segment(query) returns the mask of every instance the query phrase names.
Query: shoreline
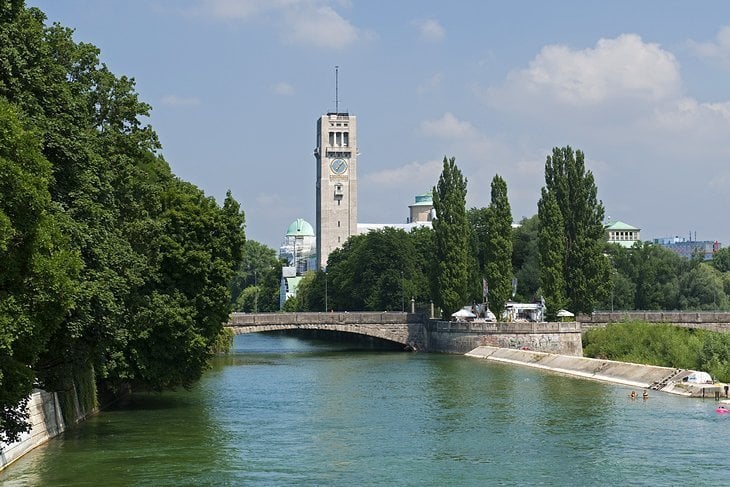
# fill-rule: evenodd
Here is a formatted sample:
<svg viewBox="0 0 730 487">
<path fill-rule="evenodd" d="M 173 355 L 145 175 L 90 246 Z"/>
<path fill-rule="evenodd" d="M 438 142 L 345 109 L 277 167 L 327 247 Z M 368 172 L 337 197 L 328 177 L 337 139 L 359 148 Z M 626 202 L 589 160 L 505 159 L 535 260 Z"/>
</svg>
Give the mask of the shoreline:
<svg viewBox="0 0 730 487">
<path fill-rule="evenodd" d="M 697 371 L 691 370 L 590 358 L 555 354 L 526 350 L 500 348 L 487 346 L 480 346 L 465 354 L 469 357 L 478 358 L 509 364 L 526 366 L 586 379 L 663 392 L 688 397 L 705 397 L 718 399 L 727 397 L 724 388 L 725 384 L 704 384 L 692 383 L 682 380 Z"/>
</svg>

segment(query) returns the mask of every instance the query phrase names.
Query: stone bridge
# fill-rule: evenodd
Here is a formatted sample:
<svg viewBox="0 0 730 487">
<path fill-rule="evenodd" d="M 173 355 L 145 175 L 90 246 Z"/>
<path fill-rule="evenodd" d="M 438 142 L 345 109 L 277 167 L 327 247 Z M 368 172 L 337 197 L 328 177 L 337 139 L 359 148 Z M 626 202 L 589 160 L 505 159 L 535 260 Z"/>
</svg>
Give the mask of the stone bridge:
<svg viewBox="0 0 730 487">
<path fill-rule="evenodd" d="M 378 338 L 399 344 L 408 350 L 454 353 L 466 353 L 479 346 L 485 345 L 509 348 L 516 348 L 578 356 L 582 356 L 581 327 L 578 322 L 562 323 L 542 323 L 520 322 L 511 323 L 465 322 L 452 322 L 427 319 L 425 315 L 415 313 L 393 312 L 302 312 L 298 313 L 233 313 L 227 326 L 236 334 L 286 330 L 324 330 Z"/>
<path fill-rule="evenodd" d="M 604 327 L 610 323 L 617 323 L 629 321 L 640 321 L 659 324 L 670 324 L 674 326 L 697 329 L 703 329 L 718 332 L 730 332 L 730 312 L 722 311 L 702 311 L 698 312 L 680 311 L 597 311 L 589 315 L 580 315 L 576 318 L 583 330 L 598 327 Z"/>
<path fill-rule="evenodd" d="M 325 330 L 378 338 L 402 345 L 404 349 L 415 350 L 425 350 L 426 346 L 424 325 L 425 317 L 421 314 L 415 313 L 393 312 L 299 312 L 297 313 L 233 313 L 227 326 L 232 329 L 235 334 L 239 334 L 285 330 Z"/>
</svg>

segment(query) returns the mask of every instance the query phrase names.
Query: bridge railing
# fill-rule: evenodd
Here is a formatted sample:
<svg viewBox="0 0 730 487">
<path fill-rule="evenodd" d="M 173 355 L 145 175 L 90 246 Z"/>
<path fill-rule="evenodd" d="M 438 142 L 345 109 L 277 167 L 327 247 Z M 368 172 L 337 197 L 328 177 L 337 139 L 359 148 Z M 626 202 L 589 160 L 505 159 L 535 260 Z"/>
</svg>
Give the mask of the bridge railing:
<svg viewBox="0 0 730 487">
<path fill-rule="evenodd" d="M 730 312 L 722 311 L 612 311 L 596 311 L 589 315 L 577 315 L 576 320 L 582 323 L 609 323 L 627 321 L 643 321 L 651 323 L 730 323 Z"/>
<path fill-rule="evenodd" d="M 357 324 L 361 325 L 423 323 L 425 319 L 424 315 L 417 313 L 393 312 L 300 312 L 296 313 L 232 313 L 228 325 L 233 326 L 302 324 Z"/>
<path fill-rule="evenodd" d="M 451 321 L 431 320 L 429 323 L 429 329 L 433 331 L 444 332 L 464 332 L 469 333 L 473 332 L 529 334 L 534 333 L 566 333 L 580 331 L 582 326 L 577 322 L 465 322 Z"/>
</svg>

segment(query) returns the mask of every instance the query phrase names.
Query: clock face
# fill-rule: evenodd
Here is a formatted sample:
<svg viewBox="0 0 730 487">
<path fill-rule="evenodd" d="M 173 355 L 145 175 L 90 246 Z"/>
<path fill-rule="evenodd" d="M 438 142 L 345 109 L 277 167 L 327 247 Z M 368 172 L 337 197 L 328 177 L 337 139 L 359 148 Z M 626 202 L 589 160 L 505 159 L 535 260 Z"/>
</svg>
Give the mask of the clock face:
<svg viewBox="0 0 730 487">
<path fill-rule="evenodd" d="M 344 159 L 338 159 L 333 160 L 330 164 L 331 171 L 335 174 L 342 175 L 347 169 L 347 161 Z"/>
</svg>

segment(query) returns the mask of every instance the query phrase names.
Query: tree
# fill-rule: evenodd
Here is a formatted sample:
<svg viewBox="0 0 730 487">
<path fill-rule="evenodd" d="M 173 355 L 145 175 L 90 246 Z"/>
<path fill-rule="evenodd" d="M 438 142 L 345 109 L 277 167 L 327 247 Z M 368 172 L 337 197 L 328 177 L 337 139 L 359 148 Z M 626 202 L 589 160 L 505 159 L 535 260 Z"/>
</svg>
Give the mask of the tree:
<svg viewBox="0 0 730 487">
<path fill-rule="evenodd" d="M 722 309 L 727 307 L 727 299 L 723 287 L 722 275 L 719 271 L 709 264 L 703 262 L 682 275 L 679 279 L 679 309 Z"/>
<path fill-rule="evenodd" d="M 188 385 L 205 369 L 208 349 L 231 310 L 228 283 L 237 264 L 243 242 L 243 214 L 229 193 L 222 208 L 192 185 L 175 178 L 165 160 L 156 151 L 161 147 L 152 127 L 142 125 L 141 118 L 149 115 L 150 106 L 138 99 L 133 78 L 115 76 L 99 60 L 99 51 L 94 45 L 73 42 L 72 30 L 56 24 L 44 28 L 45 16 L 38 8 L 24 9 L 23 2 L 0 3 L 0 99 L 6 100 L 21 114 L 37 142 L 23 144 L 38 150 L 50 165 L 48 173 L 39 172 L 51 202 L 31 205 L 28 210 L 39 211 L 40 223 L 32 233 L 38 239 L 40 254 L 25 266 L 21 253 L 8 258 L 6 269 L 13 269 L 29 284 L 33 282 L 33 264 L 44 266 L 43 279 L 56 281 L 48 295 L 39 281 L 27 294 L 37 301 L 30 307 L 44 313 L 55 307 L 63 310 L 59 324 L 50 312 L 38 330 L 36 360 L 23 360 L 27 376 L 35 375 L 34 382 L 51 391 L 73 390 L 76 372 L 90 371 L 100 380 L 111 382 L 129 381 L 156 388 Z M 26 387 L 19 377 L 3 387 Z M 7 232 L 15 222 L 0 220 L 0 227 Z M 16 187 L 30 189 L 32 178 L 26 178 Z M 42 166 L 25 160 L 29 173 Z M 11 346 L 13 357 L 22 357 L 21 349 Z M 29 203 L 39 193 L 31 190 L 26 198 Z M 30 333 L 35 328 L 23 326 Z"/>
<path fill-rule="evenodd" d="M 466 204 L 467 182 L 455 163 L 455 158 L 448 159 L 444 156 L 442 172 L 437 185 L 433 190 L 433 200 L 436 217 L 433 222 L 435 255 L 435 269 L 432 278 L 435 302 L 441 309 L 444 317 L 448 317 L 465 304 L 468 298 L 469 262 L 469 231 L 466 215 Z"/>
<path fill-rule="evenodd" d="M 597 198 L 597 189 L 591 171 L 586 171 L 583 152 L 579 150 L 574 153 L 570 146 L 562 148 L 554 148 L 552 155 L 547 157 L 545 168 L 545 177 L 546 185 L 542 197 L 548 194 L 554 199 L 562 219 L 565 238 L 563 277 L 567 305 L 572 311 L 588 313 L 610 293 L 609 280 L 610 266 L 603 254 L 604 228 L 603 222 L 604 210 L 602 203 Z"/>
<path fill-rule="evenodd" d="M 725 247 L 716 252 L 713 256 L 711 263 L 715 268 L 721 272 L 730 272 L 730 247 Z"/>
<path fill-rule="evenodd" d="M 69 246 L 68 239 L 61 233 L 59 224 L 65 217 L 52 202 L 49 187 L 51 180 L 51 164 L 41 155 L 39 139 L 24 128 L 16 111 L 0 97 L 0 439 L 0 443 L 16 441 L 20 433 L 27 430 L 27 416 L 24 407 L 36 380 L 34 371 L 51 338 L 72 306 L 76 279 L 81 263 L 79 256 Z"/>
<path fill-rule="evenodd" d="M 537 214 L 532 217 L 521 219 L 519 226 L 513 231 L 513 249 L 512 260 L 513 272 L 517 280 L 517 295 L 515 299 L 522 302 L 528 302 L 539 298 L 538 291 L 540 286 L 539 269 L 539 258 L 538 241 L 539 219 Z"/>
<path fill-rule="evenodd" d="M 279 310 L 279 304 L 282 262 L 277 259 L 275 250 L 254 240 L 247 240 L 244 245 L 243 252 L 243 257 L 236 273 L 230 284 L 234 311 L 252 312 L 256 311 L 265 312 L 271 312 Z"/>
<path fill-rule="evenodd" d="M 487 231 L 485 273 L 489 286 L 489 306 L 496 317 L 501 317 L 506 302 L 510 299 L 512 292 L 512 219 L 511 210 L 507 195 L 507 183 L 498 175 L 494 175 L 491 186 L 491 199 L 487 214 Z"/>
<path fill-rule="evenodd" d="M 559 310 L 564 307 L 566 302 L 565 267 L 566 238 L 563 230 L 564 226 L 563 218 L 554 195 L 543 188 L 541 198 L 538 203 L 538 217 L 540 223 L 538 233 L 540 265 L 540 284 L 547 311 L 547 320 L 555 320 Z"/>
<path fill-rule="evenodd" d="M 351 237 L 344 246 L 330 254 L 327 270 L 328 292 L 328 307 L 336 309 L 345 309 L 381 311 L 383 310 L 398 311 L 405 309 L 406 302 L 416 295 L 418 289 L 416 284 L 423 281 L 417 262 L 417 254 L 411 236 L 402 229 L 386 228 Z"/>
</svg>

